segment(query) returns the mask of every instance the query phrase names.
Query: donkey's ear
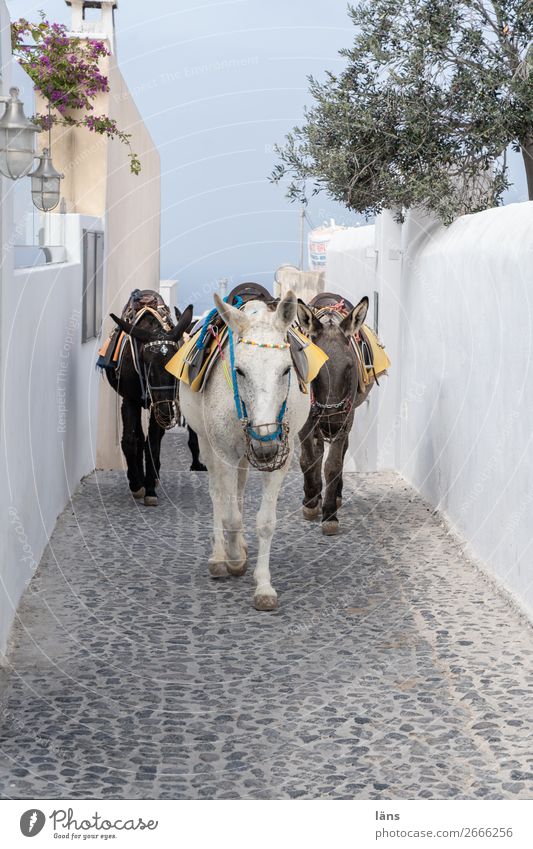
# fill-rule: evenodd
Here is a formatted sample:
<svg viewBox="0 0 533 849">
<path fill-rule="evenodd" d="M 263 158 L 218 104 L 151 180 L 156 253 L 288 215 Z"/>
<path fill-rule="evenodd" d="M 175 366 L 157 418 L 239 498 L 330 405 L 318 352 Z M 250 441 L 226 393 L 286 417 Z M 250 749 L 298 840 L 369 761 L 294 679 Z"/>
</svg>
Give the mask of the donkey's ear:
<svg viewBox="0 0 533 849">
<path fill-rule="evenodd" d="M 181 313 L 178 307 L 174 307 L 175 316 L 176 318 L 176 322 L 179 322 L 180 319 L 182 314 Z"/>
<path fill-rule="evenodd" d="M 369 299 L 365 296 L 360 301 L 340 323 L 340 327 L 347 336 L 351 336 L 357 333 L 363 324 L 367 314 L 369 303 Z"/>
<path fill-rule="evenodd" d="M 133 325 L 123 319 L 118 317 L 111 313 L 110 316 L 121 329 L 127 334 L 137 339 L 142 343 L 149 341 L 153 338 L 153 334 L 151 332 Z"/>
<path fill-rule="evenodd" d="M 316 336 L 321 328 L 322 327 L 321 323 L 315 315 L 312 309 L 305 304 L 301 299 L 298 299 L 297 310 L 298 321 L 304 333 L 309 336 Z"/>
<path fill-rule="evenodd" d="M 180 316 L 175 327 L 168 334 L 171 339 L 177 342 L 182 336 L 185 331 L 189 326 L 191 322 L 193 313 L 193 306 L 191 303 L 181 314 L 176 308 L 176 313 Z"/>
<path fill-rule="evenodd" d="M 283 331 L 287 330 L 290 325 L 295 321 L 297 313 L 297 299 L 295 294 L 290 289 L 283 299 L 279 303 L 276 310 L 275 319 L 275 324 Z"/>
<path fill-rule="evenodd" d="M 236 334 L 241 335 L 247 331 L 250 325 L 249 318 L 240 310 L 224 302 L 217 293 L 214 293 L 214 301 L 218 311 L 226 325 Z"/>
<path fill-rule="evenodd" d="M 131 330 L 132 326 L 130 323 L 110 312 L 110 316 L 119 328 L 120 327 L 125 333 L 129 334 Z"/>
</svg>

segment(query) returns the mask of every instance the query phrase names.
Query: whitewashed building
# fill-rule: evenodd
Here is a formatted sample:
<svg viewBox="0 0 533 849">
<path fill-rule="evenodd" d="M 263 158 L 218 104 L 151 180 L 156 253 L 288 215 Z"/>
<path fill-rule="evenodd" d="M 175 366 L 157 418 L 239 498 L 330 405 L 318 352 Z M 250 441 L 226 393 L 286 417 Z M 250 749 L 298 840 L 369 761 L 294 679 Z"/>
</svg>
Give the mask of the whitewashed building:
<svg viewBox="0 0 533 849">
<path fill-rule="evenodd" d="M 56 521 L 82 477 L 98 466 L 108 468 L 122 467 L 113 396 L 94 368 L 102 331 L 102 320 L 110 310 L 119 312 L 132 288 L 159 288 L 159 156 L 124 81 L 117 62 L 113 15 L 117 2 L 70 0 L 73 33 L 104 38 L 112 51 L 102 70 L 109 78 L 110 92 L 100 96 L 97 109 L 115 119 L 121 129 L 132 134 L 132 147 L 140 156 L 142 167 L 140 176 L 131 175 L 127 153 L 119 142 L 96 137 L 85 128 L 53 129 L 52 142 L 54 164 L 64 175 L 60 211 L 43 214 L 31 213 L 23 198 L 30 198 L 30 182 L 25 177 L 15 184 L 2 176 L 0 183 L 2 258 L 0 269 L 0 385 L 2 400 L 0 427 L 0 475 L 3 482 L 0 499 L 0 654 L 4 652 L 20 598 L 40 559 Z M 2 95 L 6 95 L 15 77 L 28 114 L 32 114 L 32 83 L 19 66 L 12 61 L 9 28 L 9 13 L 4 0 L 0 0 Z M 100 9 L 100 20 L 84 21 L 86 5 Z"/>
</svg>

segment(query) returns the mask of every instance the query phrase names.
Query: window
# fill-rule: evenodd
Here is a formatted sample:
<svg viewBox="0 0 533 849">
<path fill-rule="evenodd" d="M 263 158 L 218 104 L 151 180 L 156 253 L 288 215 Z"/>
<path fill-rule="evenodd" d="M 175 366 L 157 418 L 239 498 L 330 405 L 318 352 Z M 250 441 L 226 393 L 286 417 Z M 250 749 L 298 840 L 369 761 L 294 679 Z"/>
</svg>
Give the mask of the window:
<svg viewBox="0 0 533 849">
<path fill-rule="evenodd" d="M 104 236 L 103 232 L 83 230 L 83 281 L 82 304 L 82 342 L 86 342 L 99 336 L 102 322 L 103 278 L 103 242 Z"/>
</svg>

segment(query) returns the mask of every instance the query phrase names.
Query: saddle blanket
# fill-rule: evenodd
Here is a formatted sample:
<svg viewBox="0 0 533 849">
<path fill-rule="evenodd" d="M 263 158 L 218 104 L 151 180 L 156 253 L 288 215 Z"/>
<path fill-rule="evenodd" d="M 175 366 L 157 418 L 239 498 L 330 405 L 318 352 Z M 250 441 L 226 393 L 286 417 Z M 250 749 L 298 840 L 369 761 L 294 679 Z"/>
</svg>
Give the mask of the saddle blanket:
<svg viewBox="0 0 533 849">
<path fill-rule="evenodd" d="M 115 328 L 107 339 L 103 343 L 98 352 L 97 366 L 100 368 L 107 368 L 118 369 L 121 360 L 124 348 L 128 340 L 127 334 L 119 328 Z"/>
</svg>

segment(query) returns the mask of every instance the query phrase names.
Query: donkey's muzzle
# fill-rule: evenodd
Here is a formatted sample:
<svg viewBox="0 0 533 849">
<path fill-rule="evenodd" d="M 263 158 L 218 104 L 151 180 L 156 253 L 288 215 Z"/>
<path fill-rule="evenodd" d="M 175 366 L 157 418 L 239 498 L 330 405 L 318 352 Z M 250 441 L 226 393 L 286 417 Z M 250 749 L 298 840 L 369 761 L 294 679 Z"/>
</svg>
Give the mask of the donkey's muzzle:
<svg viewBox="0 0 533 849">
<path fill-rule="evenodd" d="M 288 435 L 289 429 L 287 423 L 276 423 L 255 426 L 246 425 L 245 432 L 247 447 L 247 457 L 251 465 L 262 471 L 275 471 L 285 464 L 288 454 Z"/>
<path fill-rule="evenodd" d="M 280 447 L 281 429 L 278 424 L 270 424 L 268 425 L 261 425 L 253 428 L 250 438 L 251 447 L 253 452 L 258 459 L 262 461 L 267 461 L 275 457 Z M 255 433 L 262 439 L 254 438 Z"/>
<path fill-rule="evenodd" d="M 178 423 L 180 414 L 178 404 L 173 400 L 164 400 L 156 401 L 154 400 L 151 405 L 151 409 L 159 426 L 165 429 L 169 429 L 173 427 Z"/>
</svg>

